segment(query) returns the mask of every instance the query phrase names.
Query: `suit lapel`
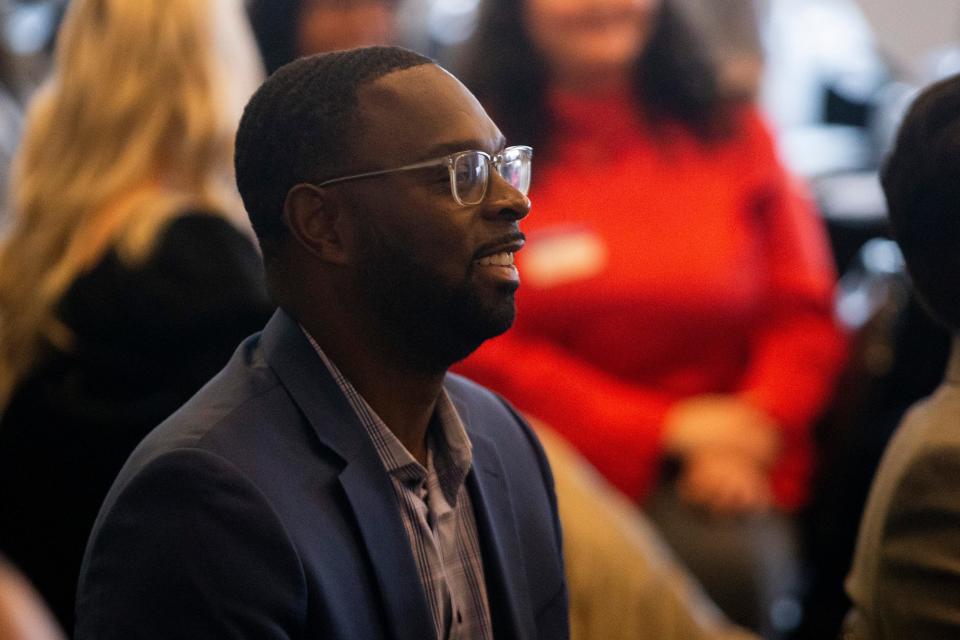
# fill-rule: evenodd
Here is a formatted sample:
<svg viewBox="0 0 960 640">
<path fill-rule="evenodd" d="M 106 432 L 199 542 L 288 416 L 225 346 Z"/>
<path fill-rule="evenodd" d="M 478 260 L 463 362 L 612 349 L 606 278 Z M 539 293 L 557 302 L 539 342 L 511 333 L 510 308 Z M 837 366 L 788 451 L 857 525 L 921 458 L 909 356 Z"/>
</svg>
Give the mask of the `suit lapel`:
<svg viewBox="0 0 960 640">
<path fill-rule="evenodd" d="M 494 443 L 473 428 L 469 409 L 451 393 L 459 414 L 467 429 L 473 446 L 473 468 L 466 481 L 473 505 L 480 539 L 484 570 L 494 635 L 498 639 L 532 639 L 536 637 L 535 623 L 528 596 L 530 592 L 526 580 L 512 504 L 498 452 Z"/>
<path fill-rule="evenodd" d="M 364 429 L 343 393 L 294 320 L 279 309 L 263 331 L 262 342 L 265 359 L 308 420 L 320 441 L 339 455 L 346 462 L 339 478 L 359 528 L 386 610 L 386 624 L 397 640 L 423 640 L 436 637 L 435 629 L 390 479 Z"/>
<path fill-rule="evenodd" d="M 403 525 L 390 479 L 383 470 L 382 463 L 371 446 L 372 457 L 353 460 L 340 475 L 340 480 L 356 517 L 387 610 L 387 624 L 398 640 L 427 640 L 437 635 L 412 553 L 408 536 Z M 375 482 L 371 482 L 372 477 L 378 478 Z"/>
</svg>

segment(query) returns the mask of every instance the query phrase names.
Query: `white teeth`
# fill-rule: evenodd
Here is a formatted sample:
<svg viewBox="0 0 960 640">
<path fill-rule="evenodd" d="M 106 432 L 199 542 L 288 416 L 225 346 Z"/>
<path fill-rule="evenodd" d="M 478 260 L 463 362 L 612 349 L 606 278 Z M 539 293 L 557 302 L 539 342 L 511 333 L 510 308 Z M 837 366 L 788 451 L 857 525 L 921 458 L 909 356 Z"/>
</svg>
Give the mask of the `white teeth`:
<svg viewBox="0 0 960 640">
<path fill-rule="evenodd" d="M 510 266 L 514 264 L 514 254 L 511 252 L 503 252 L 485 257 L 478 261 L 481 266 Z"/>
</svg>

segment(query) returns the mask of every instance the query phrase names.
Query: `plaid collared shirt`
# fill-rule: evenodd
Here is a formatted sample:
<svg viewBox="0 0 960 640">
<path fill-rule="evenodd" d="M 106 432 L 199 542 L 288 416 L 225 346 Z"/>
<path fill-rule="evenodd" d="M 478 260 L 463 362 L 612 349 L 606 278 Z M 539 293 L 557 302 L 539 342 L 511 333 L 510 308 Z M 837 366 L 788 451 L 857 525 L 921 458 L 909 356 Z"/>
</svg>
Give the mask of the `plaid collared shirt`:
<svg viewBox="0 0 960 640">
<path fill-rule="evenodd" d="M 428 439 L 426 469 L 414 458 L 305 330 L 305 335 L 340 387 L 370 438 L 391 480 L 419 574 L 433 618 L 438 638 L 445 640 L 493 640 L 493 636 L 478 533 L 472 503 L 464 481 L 472 464 L 472 447 L 460 418 L 446 391 L 442 391 L 437 403 Z"/>
</svg>

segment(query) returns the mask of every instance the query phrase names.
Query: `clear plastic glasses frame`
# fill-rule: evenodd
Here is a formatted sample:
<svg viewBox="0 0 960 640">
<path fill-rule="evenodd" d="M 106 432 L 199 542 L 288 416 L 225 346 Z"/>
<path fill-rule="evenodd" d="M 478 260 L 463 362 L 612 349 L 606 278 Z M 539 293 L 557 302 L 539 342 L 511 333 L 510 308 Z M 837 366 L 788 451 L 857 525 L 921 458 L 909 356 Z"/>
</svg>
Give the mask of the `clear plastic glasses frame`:
<svg viewBox="0 0 960 640">
<path fill-rule="evenodd" d="M 444 165 L 448 169 L 451 193 L 455 201 L 462 206 L 473 206 L 483 201 L 489 187 L 491 167 L 506 181 L 524 195 L 528 194 L 531 177 L 532 148 L 528 146 L 511 146 L 492 156 L 484 151 L 472 150 L 462 151 L 445 156 L 399 167 L 360 173 L 327 180 L 316 185 L 321 187 L 342 182 L 384 175 L 396 172 L 414 170 Z"/>
</svg>

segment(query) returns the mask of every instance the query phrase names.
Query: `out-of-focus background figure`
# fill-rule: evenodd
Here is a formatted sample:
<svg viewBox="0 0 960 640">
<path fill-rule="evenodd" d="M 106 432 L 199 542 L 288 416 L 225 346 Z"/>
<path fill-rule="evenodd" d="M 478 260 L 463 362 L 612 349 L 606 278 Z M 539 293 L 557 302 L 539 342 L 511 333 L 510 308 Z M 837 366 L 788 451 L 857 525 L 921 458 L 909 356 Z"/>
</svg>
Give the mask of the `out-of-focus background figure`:
<svg viewBox="0 0 960 640">
<path fill-rule="evenodd" d="M 851 640 L 930 640 L 960 636 L 960 554 L 956 540 L 960 529 L 960 297 L 957 292 L 960 285 L 960 219 L 957 215 L 960 187 L 960 76 L 953 76 L 923 91 L 906 115 L 894 149 L 881 175 L 894 234 L 918 296 L 931 316 L 952 333 L 954 345 L 943 381 L 932 395 L 913 406 L 897 429 L 884 454 L 866 503 L 847 589 L 854 604 L 843 638 Z"/>
<path fill-rule="evenodd" d="M 524 223 L 529 243 L 517 257 L 524 280 L 514 329 L 485 345 L 463 364 L 462 371 L 510 397 L 521 409 L 546 421 L 579 449 L 618 489 L 644 505 L 671 545 L 727 614 L 758 631 L 772 635 L 776 608 L 798 601 L 798 559 L 791 513 L 803 503 L 812 466 L 810 426 L 829 400 L 844 348 L 832 313 L 834 269 L 822 225 L 810 203 L 778 161 L 772 139 L 756 110 L 724 92 L 712 64 L 675 2 L 529 0 L 487 3 L 463 73 L 512 140 L 530 140 L 538 154 L 538 172 L 531 194 L 539 212 Z"/>
<path fill-rule="evenodd" d="M 564 538 L 563 547 L 569 593 L 571 640 L 634 640 L 638 638 L 656 638 L 662 640 L 756 640 L 757 636 L 731 623 L 702 590 L 696 580 L 664 543 L 659 533 L 628 498 L 611 486 L 573 447 L 546 425 L 531 418 L 549 459 L 553 471 Z"/>
<path fill-rule="evenodd" d="M 260 328 L 272 309 L 264 290 L 259 257 L 246 230 L 236 226 L 243 213 L 232 182 L 232 141 L 241 105 L 262 75 L 249 32 L 235 30 L 245 25 L 241 4 L 232 0 L 79 0 L 71 3 L 59 36 L 52 74 L 31 101 L 13 172 L 11 217 L 0 255 L 0 549 L 33 583 L 66 629 L 71 629 L 77 575 L 90 527 L 113 478 L 138 441 L 221 368 L 242 338 Z M 252 71 L 237 67 L 245 47 L 256 66 Z"/>
</svg>

